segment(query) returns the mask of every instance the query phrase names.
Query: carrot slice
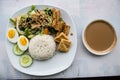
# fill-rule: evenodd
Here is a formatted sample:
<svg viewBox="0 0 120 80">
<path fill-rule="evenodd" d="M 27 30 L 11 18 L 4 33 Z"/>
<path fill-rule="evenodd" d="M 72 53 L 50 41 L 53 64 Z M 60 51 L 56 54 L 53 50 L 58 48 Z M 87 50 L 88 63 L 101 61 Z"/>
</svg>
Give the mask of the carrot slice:
<svg viewBox="0 0 120 80">
<path fill-rule="evenodd" d="M 49 34 L 49 32 L 48 28 L 45 28 L 44 30 L 44 34 Z"/>
</svg>

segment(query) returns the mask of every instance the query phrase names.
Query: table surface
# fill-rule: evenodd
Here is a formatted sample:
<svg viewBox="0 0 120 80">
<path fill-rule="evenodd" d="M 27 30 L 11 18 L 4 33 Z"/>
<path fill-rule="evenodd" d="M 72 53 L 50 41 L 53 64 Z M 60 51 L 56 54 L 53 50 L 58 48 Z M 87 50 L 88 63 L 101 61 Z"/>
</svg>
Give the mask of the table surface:
<svg viewBox="0 0 120 80">
<path fill-rule="evenodd" d="M 0 67 L 0 78 L 11 79 L 18 79 L 16 78 L 23 79 L 28 79 L 33 78 L 31 79 L 40 78 L 65 78 L 84 77 L 88 77 L 105 76 L 109 76 L 120 75 L 120 44 L 119 40 L 120 32 L 120 8 L 120 0 L 0 0 L 0 24 Z M 78 43 L 77 48 L 76 55 L 72 64 L 68 69 L 57 74 L 49 76 L 41 77 L 33 76 L 22 73 L 14 69 L 10 63 L 10 62 L 7 55 L 5 44 L 5 32 L 9 17 L 16 11 L 32 4 L 49 4 L 55 6 L 57 6 L 66 10 L 72 17 L 75 23 L 77 31 L 77 37 Z M 113 25 L 115 29 L 117 34 L 118 40 L 116 47 L 114 48 L 112 52 L 111 51 L 108 55 L 102 56 L 96 56 L 88 52 L 85 48 L 82 42 L 82 38 L 81 37 L 83 28 L 88 25 L 91 21 L 95 20 L 98 19 L 104 19 L 109 22 Z"/>
</svg>

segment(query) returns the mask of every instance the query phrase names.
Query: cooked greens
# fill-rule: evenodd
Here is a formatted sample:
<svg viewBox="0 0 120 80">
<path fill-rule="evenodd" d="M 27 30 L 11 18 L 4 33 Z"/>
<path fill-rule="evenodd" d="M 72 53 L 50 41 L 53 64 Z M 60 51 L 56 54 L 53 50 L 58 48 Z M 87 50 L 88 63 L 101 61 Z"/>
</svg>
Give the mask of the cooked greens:
<svg viewBox="0 0 120 80">
<path fill-rule="evenodd" d="M 10 21 L 15 25 L 16 25 L 16 21 L 11 18 L 9 18 Z"/>
<path fill-rule="evenodd" d="M 29 14 L 34 10 L 35 10 L 35 6 L 33 5 L 32 4 L 31 9 L 26 13 Z"/>
<path fill-rule="evenodd" d="M 43 10 L 46 12 L 45 13 L 50 16 L 52 16 L 52 12 L 51 9 L 47 8 Z"/>
<path fill-rule="evenodd" d="M 31 9 L 27 12 L 28 13 L 21 16 L 20 17 L 19 21 L 17 27 L 18 25 L 19 30 L 24 32 L 24 34 L 28 39 L 28 35 L 30 39 L 31 37 L 31 35 L 36 35 L 40 33 L 47 32 L 46 26 L 47 27 L 51 27 L 52 25 L 52 13 L 51 9 L 47 8 L 43 10 L 39 10 L 35 9 L 35 6 L 33 5 L 32 4 Z M 52 32 L 53 34 L 53 31 L 49 31 Z M 52 30 L 50 29 L 49 29 L 47 30 Z M 48 32 L 47 34 L 49 34 Z"/>
</svg>

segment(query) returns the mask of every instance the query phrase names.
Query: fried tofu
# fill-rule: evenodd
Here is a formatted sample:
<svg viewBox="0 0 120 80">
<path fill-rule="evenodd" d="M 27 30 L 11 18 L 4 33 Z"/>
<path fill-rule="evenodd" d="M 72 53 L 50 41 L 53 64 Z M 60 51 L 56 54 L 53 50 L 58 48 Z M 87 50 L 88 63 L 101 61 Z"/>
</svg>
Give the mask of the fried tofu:
<svg viewBox="0 0 120 80">
<path fill-rule="evenodd" d="M 63 29 L 63 33 L 68 36 L 70 30 L 70 26 L 66 25 L 64 25 Z"/>
<path fill-rule="evenodd" d="M 64 39 L 62 39 L 58 46 L 58 50 L 62 52 L 68 52 L 70 48 L 71 44 L 72 43 L 68 40 Z"/>
<path fill-rule="evenodd" d="M 52 15 L 53 19 L 57 19 L 58 22 L 60 19 L 60 10 L 58 10 L 54 8 L 51 9 L 53 14 Z"/>
<path fill-rule="evenodd" d="M 55 28 L 57 24 L 57 20 L 55 18 L 52 23 L 52 27 Z"/>
<path fill-rule="evenodd" d="M 69 40 L 67 36 L 62 32 L 57 36 L 56 36 L 54 40 L 56 41 L 54 42 L 61 43 L 59 42 L 63 39 Z"/>
<path fill-rule="evenodd" d="M 60 19 L 60 10 L 56 10 L 57 17 L 57 21 L 61 20 Z"/>
<path fill-rule="evenodd" d="M 52 14 L 53 12 L 52 16 L 53 20 L 52 23 L 52 27 L 57 31 L 61 32 L 62 30 L 63 24 L 60 20 L 60 10 L 58 10 L 54 8 L 52 8 Z"/>
<path fill-rule="evenodd" d="M 57 24 L 55 28 L 55 30 L 60 31 L 58 32 L 62 32 L 63 28 L 63 25 L 61 21 L 60 21 L 58 22 L 57 23 Z"/>
<path fill-rule="evenodd" d="M 57 17 L 56 9 L 54 8 L 52 8 L 52 15 L 53 19 L 56 19 Z"/>
<path fill-rule="evenodd" d="M 60 10 L 58 10 L 54 8 L 52 8 L 52 14 L 53 12 L 52 16 L 53 20 L 52 22 L 52 26 L 55 30 L 59 32 L 63 32 L 64 34 L 68 36 L 70 30 L 70 26 L 66 24 L 63 20 L 60 20 L 60 14 L 61 16 Z"/>
<path fill-rule="evenodd" d="M 58 10 L 54 8 L 52 8 L 52 19 L 53 17 L 52 23 L 52 27 L 58 32 L 55 34 L 55 38 L 54 39 L 57 44 L 58 42 L 58 49 L 57 47 L 58 51 L 65 52 L 69 51 L 71 45 L 71 41 L 69 40 L 68 35 L 70 30 L 70 26 L 65 23 L 64 20 L 59 19 L 62 17 L 60 17 L 61 15 L 60 10 Z"/>
<path fill-rule="evenodd" d="M 62 32 L 57 32 L 55 36 L 57 36 Z"/>
</svg>

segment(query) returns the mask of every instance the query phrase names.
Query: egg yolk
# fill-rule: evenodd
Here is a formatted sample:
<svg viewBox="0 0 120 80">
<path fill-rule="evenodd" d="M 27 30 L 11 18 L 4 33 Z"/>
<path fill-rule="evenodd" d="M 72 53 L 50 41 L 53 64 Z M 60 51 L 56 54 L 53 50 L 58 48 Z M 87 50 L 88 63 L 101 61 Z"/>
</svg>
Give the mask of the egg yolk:
<svg viewBox="0 0 120 80">
<path fill-rule="evenodd" d="M 15 35 L 15 31 L 13 30 L 9 30 L 8 32 L 8 36 L 9 38 L 13 38 Z"/>
<path fill-rule="evenodd" d="M 27 42 L 26 38 L 22 37 L 20 38 L 20 42 L 24 47 L 27 43 Z"/>
</svg>

